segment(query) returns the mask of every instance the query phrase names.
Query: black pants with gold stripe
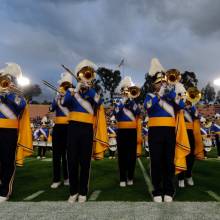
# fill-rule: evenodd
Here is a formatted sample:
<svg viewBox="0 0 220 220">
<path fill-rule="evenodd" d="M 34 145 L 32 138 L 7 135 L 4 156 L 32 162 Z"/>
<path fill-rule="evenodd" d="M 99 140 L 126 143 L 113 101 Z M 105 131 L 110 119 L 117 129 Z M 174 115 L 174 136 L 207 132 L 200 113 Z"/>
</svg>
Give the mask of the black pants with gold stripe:
<svg viewBox="0 0 220 220">
<path fill-rule="evenodd" d="M 14 177 L 16 165 L 15 164 L 15 159 L 17 143 L 17 129 L 14 129 L 0 128 L 0 158 L 1 176 L 0 195 L 1 196 L 5 197 L 9 197 L 12 192 L 12 188 Z"/>
<path fill-rule="evenodd" d="M 78 193 L 81 195 L 87 195 L 90 171 L 91 159 L 92 154 L 93 136 L 93 125 L 88 123 L 84 123 L 80 122 L 70 121 L 68 128 L 68 134 L 67 155 L 68 167 L 70 186 L 70 195 L 74 195 Z"/>
<path fill-rule="evenodd" d="M 128 180 L 133 180 L 136 162 L 137 152 L 137 130 L 135 129 L 118 129 L 117 138 L 118 156 L 118 160 L 120 176 L 120 181 L 125 182 Z"/>
<path fill-rule="evenodd" d="M 68 129 L 67 131 L 68 125 L 69 124 L 55 124 L 54 128 L 53 129 L 52 137 L 53 155 L 53 182 L 59 182 L 61 179 L 61 159 L 62 161 L 62 168 L 63 178 L 64 180 L 68 179 L 67 162 L 67 135 Z"/>
<path fill-rule="evenodd" d="M 151 175 L 152 183 L 154 188 L 153 193 L 152 191 L 153 196 L 161 196 L 166 195 L 173 196 L 175 191 L 174 186 L 173 180 L 175 171 L 174 162 L 175 148 L 176 138 L 175 131 L 175 127 L 157 126 L 159 127 L 149 127 L 149 149 L 150 153 L 151 171 Z"/>
<path fill-rule="evenodd" d="M 192 171 L 195 159 L 194 150 L 195 152 L 195 143 L 194 134 L 192 129 L 187 129 L 187 132 L 190 145 L 190 152 L 186 157 L 187 170 L 183 172 L 181 172 L 178 176 L 178 180 L 184 180 L 184 176 L 185 177 L 187 178 L 192 177 Z"/>
</svg>

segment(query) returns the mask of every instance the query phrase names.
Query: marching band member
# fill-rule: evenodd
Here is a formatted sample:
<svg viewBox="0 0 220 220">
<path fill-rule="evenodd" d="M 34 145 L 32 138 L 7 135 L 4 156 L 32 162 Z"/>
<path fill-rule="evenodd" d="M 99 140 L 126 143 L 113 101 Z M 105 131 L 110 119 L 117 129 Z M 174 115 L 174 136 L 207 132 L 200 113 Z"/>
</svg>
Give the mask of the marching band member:
<svg viewBox="0 0 220 220">
<path fill-rule="evenodd" d="M 38 149 L 38 154 L 37 159 L 44 159 L 46 158 L 45 154 L 46 156 L 46 144 L 48 140 L 49 134 L 49 130 L 47 122 L 47 118 L 45 117 L 43 117 L 41 121 L 41 124 L 39 128 L 35 130 L 34 135 L 34 140 L 38 141 L 39 142 Z"/>
<path fill-rule="evenodd" d="M 134 91 L 134 96 L 131 91 L 132 88 L 137 88 L 132 81 L 130 77 L 127 76 L 120 82 L 119 87 L 120 91 L 124 99 L 118 103 L 115 103 L 114 113 L 116 117 L 117 121 L 117 129 L 118 127 L 117 136 L 118 158 L 119 169 L 120 175 L 120 187 L 130 186 L 134 184 L 133 183 L 136 161 L 137 153 L 137 143 L 138 135 L 137 133 L 138 121 L 137 119 L 140 113 L 140 109 L 132 97 L 138 95 L 139 91 Z"/>
<path fill-rule="evenodd" d="M 142 129 L 143 135 L 143 141 L 144 139 L 143 144 L 145 146 L 143 146 L 146 152 L 146 156 L 148 159 L 149 155 L 149 150 L 148 135 L 148 130 L 149 132 L 148 125 L 148 120 L 149 120 L 148 116 L 146 116 L 144 121 L 143 122 L 142 126 L 144 127 L 142 127 L 143 131 Z"/>
<path fill-rule="evenodd" d="M 115 159 L 115 153 L 117 149 L 117 141 L 116 139 L 117 135 L 116 120 L 114 114 L 110 119 L 110 123 L 108 127 L 108 131 L 109 143 L 109 159 Z"/>
<path fill-rule="evenodd" d="M 22 73 L 20 67 L 16 64 L 12 63 L 8 63 L 6 67 L 0 70 L 0 160 L 1 174 L 0 197 L 0 203 L 4 202 L 9 199 L 12 192 L 12 187 L 15 173 L 15 169 L 16 151 L 18 142 L 21 138 L 19 133 L 21 128 L 19 124 L 21 119 L 23 121 L 23 116 L 26 105 L 25 99 L 15 89 L 17 84 L 16 80 L 20 77 Z M 25 138 L 29 138 L 27 135 Z"/>
<path fill-rule="evenodd" d="M 172 202 L 175 190 L 174 191 L 173 179 L 175 171 L 174 161 L 176 140 L 175 125 L 176 127 L 175 114 L 175 108 L 184 108 L 184 102 L 177 97 L 176 93 L 173 89 L 166 91 L 166 87 L 163 86 L 167 84 L 167 79 L 165 74 L 164 69 L 156 58 L 151 61 L 151 66 L 149 72 L 150 76 L 152 76 L 154 89 L 153 93 L 148 93 L 145 100 L 144 105 L 148 113 L 149 119 L 148 125 L 149 129 L 149 133 L 148 135 L 149 141 L 149 145 L 151 164 L 151 174 L 152 182 L 154 189 L 152 193 L 154 202 L 162 202 L 164 197 L 164 202 Z"/>
<path fill-rule="evenodd" d="M 204 146 L 204 151 L 205 159 L 207 159 L 207 153 L 211 151 L 212 147 L 212 132 L 211 130 L 212 122 L 207 119 L 204 119 L 202 122 L 202 124 L 201 129 L 200 127 L 203 142 Z"/>
<path fill-rule="evenodd" d="M 179 174 L 178 175 L 178 184 L 180 188 L 184 188 L 185 186 L 184 177 L 186 177 L 186 181 L 189 186 L 193 186 L 194 184 L 194 182 L 192 178 L 192 171 L 195 158 L 195 153 L 194 155 L 195 149 L 195 139 L 193 131 L 193 123 L 197 118 L 198 120 L 198 112 L 195 106 L 187 100 L 186 103 L 184 110 L 184 116 L 186 124 L 188 137 L 190 145 L 190 153 L 186 156 L 187 170 L 182 172 Z"/>
<path fill-rule="evenodd" d="M 70 186 L 70 196 L 68 202 L 73 203 L 78 200 L 78 202 L 83 202 L 87 201 L 88 185 L 90 171 L 93 141 L 93 137 L 96 131 L 100 131 L 100 128 L 96 127 L 93 132 L 94 120 L 99 118 L 97 109 L 101 108 L 102 99 L 100 98 L 100 94 L 97 94 L 95 90 L 91 86 L 91 81 L 95 78 L 97 66 L 92 62 L 88 60 L 82 60 L 77 66 L 75 70 L 75 76 L 78 80 L 76 88 L 67 90 L 62 103 L 69 111 L 68 143 L 67 151 L 68 167 Z M 105 131 L 107 136 L 107 128 L 106 123 L 104 128 L 103 126 L 103 134 Z M 101 123 L 99 121 L 97 124 Z"/>
<path fill-rule="evenodd" d="M 53 156 L 53 184 L 52 182 L 51 188 L 55 189 L 59 187 L 61 184 L 61 158 L 62 160 L 62 169 L 63 173 L 64 185 L 67 186 L 69 185 L 68 173 L 67 168 L 67 160 L 66 156 L 67 148 L 67 142 L 68 122 L 68 118 L 69 112 L 67 108 L 62 106 L 61 103 L 61 98 L 64 96 L 67 89 L 71 88 L 73 79 L 71 75 L 67 72 L 61 74 L 61 79 L 58 81 L 59 85 L 59 89 L 60 93 L 58 93 L 54 100 L 50 108 L 50 111 L 56 113 L 55 124 L 53 128 L 52 136 Z"/>
<path fill-rule="evenodd" d="M 213 124 L 211 129 L 214 134 L 215 134 L 215 138 L 217 150 L 218 157 L 216 158 L 220 159 L 220 127 L 219 123 L 220 115 L 218 112 L 215 116 L 215 122 Z"/>
</svg>

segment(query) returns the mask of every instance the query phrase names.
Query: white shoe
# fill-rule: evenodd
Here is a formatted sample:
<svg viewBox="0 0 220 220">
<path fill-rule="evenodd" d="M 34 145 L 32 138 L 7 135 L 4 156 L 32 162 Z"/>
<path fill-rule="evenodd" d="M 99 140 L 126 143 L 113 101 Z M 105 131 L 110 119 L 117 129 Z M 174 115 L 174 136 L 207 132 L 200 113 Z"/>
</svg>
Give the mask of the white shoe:
<svg viewBox="0 0 220 220">
<path fill-rule="evenodd" d="M 191 176 L 190 178 L 186 178 L 187 184 L 190 186 L 194 186 L 194 182 Z"/>
<path fill-rule="evenodd" d="M 86 202 L 87 198 L 86 196 L 79 195 L 78 200 L 79 203 L 83 203 Z"/>
<path fill-rule="evenodd" d="M 128 186 L 132 186 L 133 184 L 133 180 L 128 180 L 127 183 Z"/>
<path fill-rule="evenodd" d="M 122 181 L 124 182 L 120 182 L 120 187 L 126 187 L 126 182 Z"/>
<path fill-rule="evenodd" d="M 38 155 L 36 159 L 40 160 L 42 158 L 39 156 Z"/>
<path fill-rule="evenodd" d="M 72 204 L 75 203 L 78 197 L 78 194 L 77 194 L 70 196 L 68 200 L 68 202 Z"/>
<path fill-rule="evenodd" d="M 166 195 L 164 197 L 164 202 L 172 202 L 173 200 L 174 199 L 170 196 Z"/>
<path fill-rule="evenodd" d="M 153 198 L 153 202 L 161 203 L 162 201 L 162 196 L 154 196 Z"/>
<path fill-rule="evenodd" d="M 61 184 L 61 182 L 53 182 L 50 187 L 53 189 L 57 189 Z"/>
<path fill-rule="evenodd" d="M 9 198 L 0 196 L 0 203 L 6 202 L 8 199 Z"/>
<path fill-rule="evenodd" d="M 64 184 L 63 182 L 64 186 L 69 186 L 70 184 L 69 183 L 69 179 L 64 180 Z"/>
<path fill-rule="evenodd" d="M 220 159 L 220 156 L 218 156 L 217 159 Z"/>
<path fill-rule="evenodd" d="M 109 156 L 109 159 L 113 159 L 113 157 Z"/>
<path fill-rule="evenodd" d="M 46 159 L 45 155 L 44 157 L 43 155 L 42 159 Z"/>
<path fill-rule="evenodd" d="M 185 187 L 185 183 L 184 180 L 180 180 L 178 181 L 178 185 L 180 188 L 184 188 Z"/>
</svg>

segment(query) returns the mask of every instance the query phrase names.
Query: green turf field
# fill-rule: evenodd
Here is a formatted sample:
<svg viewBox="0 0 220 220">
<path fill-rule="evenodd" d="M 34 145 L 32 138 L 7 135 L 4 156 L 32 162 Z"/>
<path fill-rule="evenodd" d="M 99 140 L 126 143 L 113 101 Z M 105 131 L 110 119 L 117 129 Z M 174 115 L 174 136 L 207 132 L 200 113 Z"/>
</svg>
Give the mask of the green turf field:
<svg viewBox="0 0 220 220">
<path fill-rule="evenodd" d="M 90 181 L 89 197 L 96 191 L 101 191 L 96 201 L 152 201 L 148 191 L 148 187 L 145 182 L 143 174 L 138 162 L 136 166 L 136 177 L 134 186 L 123 188 L 119 187 L 117 160 L 110 160 L 106 157 L 104 160 L 92 162 L 92 169 Z M 63 186 L 55 190 L 49 188 L 52 180 L 52 162 L 47 160 L 36 160 L 35 157 L 27 158 L 24 168 L 17 168 L 15 178 L 13 194 L 11 197 L 10 201 L 22 201 L 30 195 L 40 191 L 45 191 L 30 201 L 66 201 L 69 195 L 67 187 Z M 202 161 L 196 161 L 194 169 L 194 174 L 195 186 L 182 189 L 177 189 L 175 199 L 175 201 L 217 201 L 220 196 L 220 160 L 214 159 L 209 159 Z M 149 176 L 149 160 L 142 156 L 141 160 Z M 209 157 L 216 157 L 215 151 L 211 151 Z M 217 197 L 210 195 L 210 191 L 216 195 Z"/>
</svg>

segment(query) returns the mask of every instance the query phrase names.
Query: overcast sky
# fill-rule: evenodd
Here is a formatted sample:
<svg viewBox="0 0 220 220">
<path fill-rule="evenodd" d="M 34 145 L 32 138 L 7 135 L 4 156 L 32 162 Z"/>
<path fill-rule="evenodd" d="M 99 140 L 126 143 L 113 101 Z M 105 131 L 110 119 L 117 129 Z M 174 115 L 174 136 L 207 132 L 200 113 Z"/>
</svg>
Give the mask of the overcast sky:
<svg viewBox="0 0 220 220">
<path fill-rule="evenodd" d="M 151 58 L 158 57 L 165 69 L 176 68 L 182 71 L 194 71 L 198 77 L 200 87 L 220 75 L 220 0 L 118 0 L 0 0 L 0 26 L 1 30 L 0 43 L 0 66 L 4 66 L 4 62 L 15 62 L 21 65 L 24 72 L 33 82 L 38 83 L 43 79 L 56 83 L 62 71 L 60 64 L 65 64 L 73 69 L 79 61 L 85 58 L 92 60 L 100 66 L 105 66 L 114 68 L 119 64 L 121 59 L 125 57 L 125 63 L 122 69 L 123 75 L 131 75 L 135 82 L 142 85 L 145 73 L 148 72 Z"/>
</svg>

